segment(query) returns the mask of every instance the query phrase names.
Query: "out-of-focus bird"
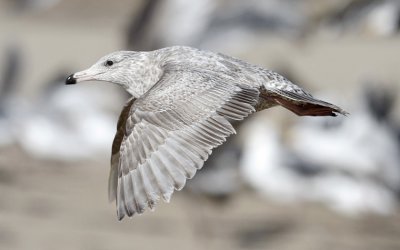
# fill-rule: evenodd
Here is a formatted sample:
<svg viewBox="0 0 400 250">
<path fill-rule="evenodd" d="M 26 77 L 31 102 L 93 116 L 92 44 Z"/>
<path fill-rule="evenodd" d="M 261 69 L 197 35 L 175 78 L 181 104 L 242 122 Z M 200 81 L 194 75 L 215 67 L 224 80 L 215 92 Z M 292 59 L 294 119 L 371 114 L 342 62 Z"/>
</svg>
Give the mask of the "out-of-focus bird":
<svg viewBox="0 0 400 250">
<path fill-rule="evenodd" d="M 23 86 L 19 78 L 24 69 L 24 55 L 19 46 L 15 44 L 7 48 L 4 63 L 4 68 L 0 73 L 0 148 L 16 144 L 24 151 L 35 158 L 48 159 L 60 161 L 74 161 L 91 158 L 96 158 L 108 150 L 108 146 L 111 141 L 110 137 L 114 132 L 113 121 L 115 117 L 101 109 L 101 103 L 115 96 L 96 91 L 96 93 L 88 88 L 61 90 L 60 85 L 65 79 L 65 73 L 58 72 L 55 77 L 47 83 L 52 87 L 46 87 L 42 93 L 34 99 L 23 98 L 20 91 Z M 87 96 L 89 91 L 91 95 Z"/>
<path fill-rule="evenodd" d="M 296 126 L 293 132 L 293 150 L 309 162 L 315 165 L 319 165 L 325 173 L 336 174 L 335 179 L 330 179 L 338 182 L 336 186 L 341 187 L 349 186 L 347 188 L 335 189 L 325 186 L 325 192 L 337 196 L 334 200 L 340 210 L 354 214 L 363 211 L 371 211 L 386 214 L 394 210 L 398 193 L 400 189 L 400 165 L 399 146 L 396 140 L 396 132 L 389 122 L 390 119 L 388 113 L 393 108 L 389 98 L 394 98 L 385 93 L 385 88 L 381 86 L 373 88 L 369 87 L 364 88 L 359 98 L 351 119 L 344 119 L 336 124 L 328 124 L 322 121 L 303 121 Z M 316 140 L 312 142 L 307 138 L 311 134 L 317 135 Z M 386 95 L 385 100 L 380 99 L 382 95 Z M 379 110 L 386 106 L 385 111 Z M 342 155 L 339 159 L 336 155 Z M 343 183 L 339 184 L 341 179 Z"/>
<path fill-rule="evenodd" d="M 18 46 L 16 45 L 12 45 L 6 51 L 6 55 L 3 62 L 4 66 L 0 73 L 0 147 L 9 145 L 15 142 L 15 137 L 18 132 L 15 126 L 15 122 L 21 118 L 23 110 L 26 108 L 26 103 L 17 93 L 20 82 L 18 78 L 23 67 L 23 57 Z"/>
<path fill-rule="evenodd" d="M 62 80 L 58 77 L 48 82 L 52 85 L 46 88 L 36 102 L 32 102 L 28 114 L 25 114 L 16 124 L 18 131 L 16 138 L 21 148 L 29 154 L 36 158 L 47 159 L 69 162 L 85 159 L 95 159 L 100 155 L 104 155 L 111 141 L 110 139 L 115 129 L 113 124 L 114 116 L 102 108 L 107 99 L 115 96 L 109 93 L 107 97 L 104 92 L 95 91 L 88 86 L 83 86 L 79 89 L 60 89 L 60 82 L 64 82 L 65 76 Z"/>
<path fill-rule="evenodd" d="M 121 113 L 117 126 L 117 132 L 113 142 L 109 188 L 110 201 L 116 199 L 118 219 L 136 214 L 143 213 L 146 207 L 153 209 L 160 198 L 168 202 L 174 190 L 182 190 L 187 178 L 192 178 L 203 165 L 214 148 L 222 144 L 230 134 L 236 133 L 230 121 L 243 119 L 254 112 L 280 105 L 299 115 L 322 116 L 336 116 L 337 113 L 346 114 L 344 110 L 332 104 L 316 99 L 299 87 L 273 71 L 221 54 L 180 46 L 176 46 L 148 52 L 118 51 L 105 56 L 89 68 L 71 75 L 66 79 L 66 84 L 73 84 L 84 81 L 95 80 L 112 82 L 121 86 L 134 97 L 126 103 Z"/>
<path fill-rule="evenodd" d="M 335 11 L 325 19 L 327 20 L 322 27 L 325 31 L 328 28 L 332 28 L 339 33 L 356 33 L 373 36 L 390 36 L 399 32 L 400 28 L 400 2 L 397 0 L 351 0 L 341 8 Z"/>
<path fill-rule="evenodd" d="M 197 0 L 188 1 L 182 0 L 149 0 L 144 3 L 142 8 L 133 16 L 127 31 L 127 48 L 134 50 L 151 50 L 178 44 L 210 49 L 236 50 L 244 51 L 262 36 L 269 33 L 288 38 L 297 38 L 304 34 L 307 23 L 307 19 L 302 1 L 280 0 L 272 0 L 264 1 L 250 0 L 246 1 L 236 0 L 225 1 Z M 228 38 L 230 43 L 226 44 Z"/>
<path fill-rule="evenodd" d="M 398 205 L 398 196 L 400 188 L 400 168 L 399 145 L 396 141 L 397 126 L 393 123 L 392 114 L 395 95 L 393 89 L 385 89 L 382 83 L 373 88 L 369 87 L 363 88 L 362 95 L 353 99 L 358 105 L 352 111 L 351 119 L 301 119 L 289 129 L 290 135 L 284 140 L 283 133 L 278 126 L 274 126 L 266 121 L 249 123 L 243 132 L 246 136 L 241 168 L 245 182 L 255 189 L 259 193 L 266 197 L 281 201 L 309 201 L 323 203 L 334 210 L 344 214 L 354 216 L 365 213 L 388 214 L 394 211 Z"/>
<path fill-rule="evenodd" d="M 12 2 L 17 10 L 24 11 L 43 11 L 47 10 L 61 2 L 61 0 L 17 0 Z"/>
</svg>

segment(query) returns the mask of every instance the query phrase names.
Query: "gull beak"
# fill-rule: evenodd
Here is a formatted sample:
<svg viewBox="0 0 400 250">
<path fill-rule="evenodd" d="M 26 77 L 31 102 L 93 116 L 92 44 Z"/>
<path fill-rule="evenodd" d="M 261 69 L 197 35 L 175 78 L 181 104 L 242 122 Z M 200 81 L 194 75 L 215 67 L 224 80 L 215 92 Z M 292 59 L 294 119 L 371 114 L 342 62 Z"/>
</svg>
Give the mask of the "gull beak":
<svg viewBox="0 0 400 250">
<path fill-rule="evenodd" d="M 76 83 L 84 81 L 95 80 L 93 75 L 92 74 L 88 74 L 87 70 L 84 70 L 70 75 L 66 80 L 66 85 L 76 84 Z"/>
<path fill-rule="evenodd" d="M 76 81 L 77 83 L 75 76 L 74 78 L 74 74 L 70 74 L 72 75 L 68 76 L 68 79 L 67 77 L 65 84 L 66 82 L 66 85 L 76 84 Z"/>
</svg>

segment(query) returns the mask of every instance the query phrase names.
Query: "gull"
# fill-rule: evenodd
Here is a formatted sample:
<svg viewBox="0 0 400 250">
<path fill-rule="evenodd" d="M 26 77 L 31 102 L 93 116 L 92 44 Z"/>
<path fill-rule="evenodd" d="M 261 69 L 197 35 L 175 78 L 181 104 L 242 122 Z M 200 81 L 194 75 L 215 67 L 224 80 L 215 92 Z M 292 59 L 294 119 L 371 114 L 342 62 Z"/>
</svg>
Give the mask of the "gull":
<svg viewBox="0 0 400 250">
<path fill-rule="evenodd" d="M 66 80 L 66 84 L 75 84 L 80 82 L 93 80 L 110 82 L 121 86 L 132 96 L 122 110 L 117 125 L 117 131 L 112 145 L 111 166 L 109 181 L 109 199 L 116 202 L 118 220 L 143 213 L 147 207 L 153 210 L 160 198 L 169 203 L 173 190 L 181 190 L 188 179 L 192 178 L 202 166 L 214 149 L 225 141 L 228 136 L 236 133 L 230 122 L 237 120 L 242 120 L 252 113 L 275 106 L 280 105 L 300 116 L 334 116 L 338 114 L 347 115 L 345 111 L 337 106 L 317 99 L 279 74 L 266 69 L 223 54 L 182 46 L 174 46 L 157 50 L 141 52 L 131 51 L 118 51 L 104 56 L 88 69 L 70 75 Z"/>
</svg>

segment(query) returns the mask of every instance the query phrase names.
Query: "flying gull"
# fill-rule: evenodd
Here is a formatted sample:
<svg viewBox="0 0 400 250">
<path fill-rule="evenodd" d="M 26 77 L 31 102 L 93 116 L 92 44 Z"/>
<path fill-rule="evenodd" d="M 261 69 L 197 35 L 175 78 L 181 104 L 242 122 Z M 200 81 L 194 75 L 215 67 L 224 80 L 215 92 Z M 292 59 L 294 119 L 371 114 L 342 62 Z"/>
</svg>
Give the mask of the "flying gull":
<svg viewBox="0 0 400 250">
<path fill-rule="evenodd" d="M 104 56 L 89 68 L 71 75 L 66 79 L 66 84 L 74 84 L 79 82 L 92 80 L 112 82 L 123 87 L 132 97 L 123 108 L 118 121 L 116 134 L 112 146 L 111 167 L 109 181 L 109 201 L 116 200 L 118 219 L 143 213 L 147 207 L 153 210 L 160 197 L 168 203 L 173 192 L 183 188 L 187 179 L 192 178 L 203 165 L 214 148 L 222 144 L 235 130 L 231 124 L 231 120 L 241 120 L 254 112 L 280 105 L 301 116 L 335 116 L 339 113 L 345 115 L 345 111 L 335 105 L 316 99 L 299 87 L 277 73 L 226 55 L 180 46 L 175 46 L 148 52 L 120 51 Z"/>
</svg>

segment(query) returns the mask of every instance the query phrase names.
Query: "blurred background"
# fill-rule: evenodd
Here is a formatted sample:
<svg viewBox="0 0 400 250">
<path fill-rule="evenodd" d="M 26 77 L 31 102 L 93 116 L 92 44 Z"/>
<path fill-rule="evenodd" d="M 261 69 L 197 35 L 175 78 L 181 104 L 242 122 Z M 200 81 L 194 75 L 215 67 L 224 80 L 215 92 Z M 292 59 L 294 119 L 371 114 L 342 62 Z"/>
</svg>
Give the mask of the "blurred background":
<svg viewBox="0 0 400 250">
<path fill-rule="evenodd" d="M 116 0 L 0 0 L 0 249 L 174 249 L 400 249 L 400 104 L 398 100 L 400 92 L 400 1 L 394 0 L 247 0 L 152 0 L 144 1 Z M 258 113 L 235 127 L 239 132 L 222 147 L 218 148 L 204 167 L 181 191 L 175 193 L 170 204 L 159 203 L 155 211 L 118 222 L 114 204 L 108 204 L 107 189 L 111 145 L 119 113 L 128 95 L 114 85 L 102 83 L 90 83 L 74 86 L 64 86 L 64 79 L 72 73 L 86 68 L 107 53 L 117 50 L 151 50 L 172 45 L 188 45 L 227 54 L 277 71 L 322 99 L 335 103 L 351 113 L 348 117 L 326 118 L 299 117 L 279 107 Z"/>
</svg>

